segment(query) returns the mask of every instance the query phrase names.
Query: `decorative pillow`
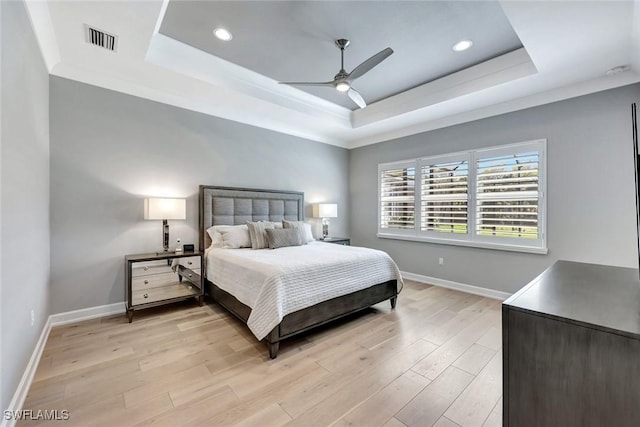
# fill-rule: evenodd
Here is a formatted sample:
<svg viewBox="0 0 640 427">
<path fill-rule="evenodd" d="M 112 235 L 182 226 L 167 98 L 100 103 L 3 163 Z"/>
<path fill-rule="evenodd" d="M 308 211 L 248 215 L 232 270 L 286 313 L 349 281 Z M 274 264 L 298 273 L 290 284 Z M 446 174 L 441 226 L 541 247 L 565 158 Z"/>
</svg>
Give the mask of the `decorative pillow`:
<svg viewBox="0 0 640 427">
<path fill-rule="evenodd" d="M 212 241 L 211 247 L 216 248 L 230 248 L 234 249 L 236 248 L 251 247 L 251 244 L 247 225 L 218 225 L 207 228 L 207 231 Z"/>
<path fill-rule="evenodd" d="M 306 237 L 303 229 L 298 228 L 278 229 L 265 229 L 270 249 L 274 249 L 282 247 L 295 246 L 300 246 L 306 244 Z"/>
<path fill-rule="evenodd" d="M 251 244 L 250 247 L 253 249 L 264 249 L 269 247 L 267 236 L 265 230 L 275 228 L 274 223 L 268 222 L 257 222 L 247 221 Z"/>
<path fill-rule="evenodd" d="M 283 228 L 287 229 L 294 228 L 300 228 L 304 229 L 305 236 L 306 242 L 310 242 L 315 240 L 313 236 L 312 231 L 311 224 L 306 223 L 303 221 L 293 221 L 283 220 L 282 222 Z"/>
</svg>

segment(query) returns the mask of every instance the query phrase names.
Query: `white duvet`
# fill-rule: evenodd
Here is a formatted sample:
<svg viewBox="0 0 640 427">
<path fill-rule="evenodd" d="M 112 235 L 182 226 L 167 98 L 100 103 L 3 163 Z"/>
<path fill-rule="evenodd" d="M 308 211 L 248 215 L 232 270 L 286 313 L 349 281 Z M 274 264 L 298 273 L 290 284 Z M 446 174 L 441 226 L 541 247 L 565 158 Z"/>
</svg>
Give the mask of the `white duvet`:
<svg viewBox="0 0 640 427">
<path fill-rule="evenodd" d="M 262 340 L 288 314 L 330 299 L 364 289 L 389 280 L 398 280 L 398 293 L 402 287 L 402 279 L 398 268 L 393 260 L 384 252 L 366 248 L 316 242 L 312 242 L 307 245 L 274 249 L 253 250 L 249 249 L 209 249 L 206 256 L 206 269 L 207 279 L 234 296 L 241 302 L 252 309 L 248 322 L 248 326 L 257 339 Z"/>
</svg>

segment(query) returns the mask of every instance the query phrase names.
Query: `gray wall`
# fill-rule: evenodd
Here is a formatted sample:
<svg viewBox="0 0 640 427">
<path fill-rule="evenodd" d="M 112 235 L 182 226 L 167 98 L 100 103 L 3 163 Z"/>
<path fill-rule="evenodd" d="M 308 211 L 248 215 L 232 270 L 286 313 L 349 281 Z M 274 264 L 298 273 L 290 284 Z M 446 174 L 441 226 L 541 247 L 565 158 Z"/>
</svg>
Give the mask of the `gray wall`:
<svg viewBox="0 0 640 427">
<path fill-rule="evenodd" d="M 304 191 L 307 205 L 306 216 L 311 217 L 310 203 L 324 201 L 338 203 L 340 217 L 332 221 L 332 235 L 344 235 L 348 229 L 349 208 L 348 193 L 348 154 L 347 150 L 233 122 L 56 77 L 51 77 L 51 246 L 52 280 L 51 308 L 54 313 L 124 301 L 124 255 L 157 250 L 162 247 L 161 222 L 143 220 L 143 199 L 148 196 L 166 196 L 187 197 L 187 221 L 170 221 L 172 245 L 179 236 L 184 243 L 198 243 L 198 185 L 204 184 Z"/>
<path fill-rule="evenodd" d="M 351 236 L 355 244 L 386 250 L 403 271 L 513 293 L 558 259 L 633 267 L 639 267 L 636 243 L 634 182 L 630 103 L 640 101 L 640 85 L 633 85 L 512 113 L 350 150 Z M 379 163 L 537 139 L 547 138 L 548 255 L 540 255 L 377 238 L 377 167 Z M 444 257 L 444 265 L 438 265 L 438 257 Z"/>
<path fill-rule="evenodd" d="M 49 77 L 28 18 L 23 2 L 0 2 L 2 67 L 1 86 L 1 166 L 0 170 L 1 200 L 0 278 L 1 328 L 1 359 L 0 370 L 1 384 L 0 407 L 7 408 L 18 384 L 49 314 L 49 114 Z M 35 323 L 31 327 L 31 309 L 35 315 Z"/>
</svg>

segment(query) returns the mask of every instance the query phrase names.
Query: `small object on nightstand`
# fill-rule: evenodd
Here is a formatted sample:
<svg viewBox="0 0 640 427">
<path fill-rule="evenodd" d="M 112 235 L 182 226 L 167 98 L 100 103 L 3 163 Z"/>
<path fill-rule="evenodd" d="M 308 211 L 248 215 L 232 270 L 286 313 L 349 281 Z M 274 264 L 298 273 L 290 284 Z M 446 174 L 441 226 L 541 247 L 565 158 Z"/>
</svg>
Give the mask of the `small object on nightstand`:
<svg viewBox="0 0 640 427">
<path fill-rule="evenodd" d="M 194 251 L 186 253 L 170 253 L 129 255 L 125 256 L 125 278 L 126 312 L 129 322 L 131 324 L 134 310 L 138 310 L 191 298 L 196 298 L 201 306 L 204 301 L 204 282 L 201 271 L 203 263 L 203 253 Z"/>
<path fill-rule="evenodd" d="M 181 242 L 181 238 L 177 238 L 176 241 L 176 247 L 175 252 L 177 253 L 181 253 L 183 252 L 183 248 Z"/>
<path fill-rule="evenodd" d="M 195 248 L 194 244 L 184 244 L 183 246 L 183 250 L 186 252 L 192 252 L 196 249 Z"/>
<path fill-rule="evenodd" d="M 318 241 L 327 243 L 331 243 L 343 245 L 350 246 L 350 238 L 338 237 L 326 237 L 328 238 L 318 240 Z"/>
</svg>

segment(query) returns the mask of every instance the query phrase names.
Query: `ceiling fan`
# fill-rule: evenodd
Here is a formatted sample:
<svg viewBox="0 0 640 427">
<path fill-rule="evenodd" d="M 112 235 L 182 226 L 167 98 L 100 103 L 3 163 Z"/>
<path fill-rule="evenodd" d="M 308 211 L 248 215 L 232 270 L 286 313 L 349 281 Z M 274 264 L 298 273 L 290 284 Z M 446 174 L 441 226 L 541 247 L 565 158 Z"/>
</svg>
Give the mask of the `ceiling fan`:
<svg viewBox="0 0 640 427">
<path fill-rule="evenodd" d="M 344 49 L 351 43 L 346 39 L 339 39 L 334 42 L 341 51 L 341 69 L 334 77 L 333 81 L 323 82 L 280 82 L 278 83 L 297 86 L 323 86 L 332 87 L 341 92 L 346 92 L 350 99 L 354 102 L 361 108 L 366 107 L 366 103 L 360 94 L 351 85 L 354 80 L 362 76 L 379 64 L 393 53 L 392 48 L 387 48 L 379 52 L 363 62 L 348 73 L 344 69 Z"/>
</svg>

